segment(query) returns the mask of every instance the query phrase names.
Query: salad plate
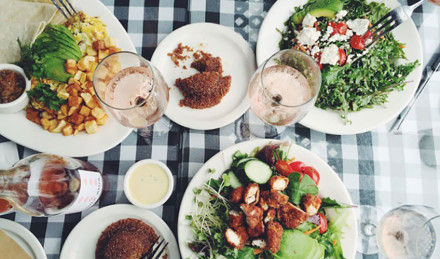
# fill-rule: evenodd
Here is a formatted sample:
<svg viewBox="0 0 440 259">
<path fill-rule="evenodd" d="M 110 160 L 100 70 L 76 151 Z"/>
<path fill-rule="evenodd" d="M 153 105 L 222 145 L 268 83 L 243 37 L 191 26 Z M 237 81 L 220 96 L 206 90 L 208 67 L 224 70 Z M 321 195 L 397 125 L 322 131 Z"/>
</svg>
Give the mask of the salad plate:
<svg viewBox="0 0 440 259">
<path fill-rule="evenodd" d="M 91 135 L 82 132 L 75 136 L 64 136 L 60 134 L 51 133 L 43 129 L 38 125 L 26 119 L 25 111 L 21 111 L 13 114 L 0 114 L 0 134 L 5 137 L 21 145 L 40 152 L 51 153 L 63 156 L 69 156 L 73 157 L 94 155 L 108 150 L 119 144 L 131 133 L 132 129 L 123 126 L 109 116 L 105 125 L 100 127 L 97 133 Z M 74 4 L 76 11 L 83 11 L 90 16 L 98 16 L 106 24 L 109 35 L 117 39 L 117 46 L 123 50 L 136 52 L 134 45 L 124 28 L 113 14 L 98 0 L 77 0 Z"/>
<path fill-rule="evenodd" d="M 33 258 L 42 259 L 46 259 L 47 257 L 43 248 L 41 244 L 34 234 L 26 228 L 18 223 L 10 220 L 4 219 L 0 219 L 0 230 L 2 230 L 8 235 L 25 251 Z"/>
<path fill-rule="evenodd" d="M 162 219 L 152 212 L 146 209 L 139 208 L 133 205 L 127 204 L 116 204 L 99 209 L 90 214 L 80 221 L 70 233 L 65 242 L 61 250 L 60 259 L 71 259 L 75 258 L 82 259 L 90 259 L 95 258 L 95 251 L 98 240 L 101 234 L 109 225 L 122 219 L 131 218 L 142 220 L 155 230 L 156 233 L 161 236 L 169 243 L 165 251 L 169 258 L 179 258 L 179 252 L 176 240 L 172 232 L 166 223 Z"/>
<path fill-rule="evenodd" d="M 247 42 L 237 33 L 231 29 L 217 24 L 209 23 L 197 23 L 184 26 L 170 33 L 167 37 L 160 42 L 153 55 L 151 61 L 161 72 L 170 88 L 170 96 L 165 115 L 178 124 L 188 128 L 202 130 L 208 130 L 222 127 L 231 123 L 241 116 L 249 107 L 247 99 L 247 89 L 248 83 L 256 68 L 255 61 L 255 55 Z M 195 51 L 199 50 L 210 54 L 215 57 L 220 57 L 223 68 L 223 76 L 231 75 L 231 85 L 229 91 L 222 99 L 220 103 L 212 107 L 203 109 L 194 109 L 179 105 L 179 101 L 184 98 L 182 94 L 175 84 L 176 78 L 185 78 L 193 74 L 197 71 L 189 66 L 190 62 L 177 66 L 167 54 L 177 48 L 179 43 L 183 45 L 191 48 Z M 180 68 L 186 64 L 187 69 Z"/>
<path fill-rule="evenodd" d="M 311 129 L 328 134 L 343 135 L 357 134 L 372 130 L 394 119 L 406 106 L 412 98 L 416 90 L 422 75 L 422 66 L 418 65 L 409 75 L 406 79 L 407 83 L 403 91 L 394 91 L 389 94 L 388 98 L 388 102 L 383 105 L 355 112 L 348 113 L 347 118 L 352 124 L 346 124 L 342 118 L 340 113 L 330 110 L 325 110 L 315 107 L 312 108 L 306 116 L 299 123 Z M 271 8 L 264 20 L 260 29 L 257 44 L 256 53 L 257 63 L 261 64 L 273 54 L 279 50 L 279 43 L 281 39 L 281 34 L 278 30 L 283 31 L 285 27 L 284 24 L 294 12 L 294 7 L 306 4 L 309 0 L 278 0 Z M 422 46 L 418 32 L 413 21 L 409 19 L 396 28 L 392 32 L 396 39 L 407 46 L 403 49 L 408 60 L 403 62 L 411 62 L 418 60 L 420 64 L 423 64 L 423 57 Z M 379 0 L 378 2 L 384 2 L 387 7 L 394 8 L 400 4 L 395 0 L 383 1 Z"/>
<path fill-rule="evenodd" d="M 237 151 L 250 154 L 255 148 L 264 146 L 267 144 L 283 142 L 278 140 L 264 139 L 257 139 L 240 143 L 230 147 L 216 154 L 201 167 L 190 182 L 184 194 L 180 208 L 178 219 L 178 241 L 182 258 L 195 258 L 194 252 L 188 247 L 188 243 L 194 240 L 193 232 L 187 217 L 193 209 L 196 190 L 203 187 L 206 182 L 211 179 L 218 179 L 225 171 L 231 167 L 232 159 L 232 155 Z M 319 190 L 319 196 L 324 197 L 329 197 L 343 204 L 352 204 L 352 201 L 346 188 L 343 183 L 333 169 L 317 156 L 308 150 L 297 145 L 290 145 L 288 157 L 293 157 L 297 160 L 314 167 L 320 173 Z M 349 208 L 345 224 L 347 226 L 342 229 L 343 235 L 341 242 L 344 255 L 347 259 L 354 259 L 356 251 L 357 228 L 355 212 Z M 331 219 L 333 215 L 329 214 Z"/>
</svg>

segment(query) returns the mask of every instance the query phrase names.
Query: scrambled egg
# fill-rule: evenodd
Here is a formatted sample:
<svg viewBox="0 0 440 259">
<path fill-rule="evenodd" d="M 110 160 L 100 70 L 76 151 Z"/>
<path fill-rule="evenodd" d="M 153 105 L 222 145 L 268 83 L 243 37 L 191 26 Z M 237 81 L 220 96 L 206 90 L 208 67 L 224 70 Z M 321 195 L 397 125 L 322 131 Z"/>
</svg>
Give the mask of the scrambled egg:
<svg viewBox="0 0 440 259">
<path fill-rule="evenodd" d="M 82 12 L 78 12 L 80 20 L 76 19 L 75 21 L 70 21 L 66 24 L 68 29 L 71 31 L 74 37 L 83 53 L 86 51 L 86 46 L 91 46 L 94 41 L 100 40 L 104 40 L 108 34 L 106 26 L 100 18 L 96 17 L 90 17 L 86 15 L 86 14 Z"/>
</svg>

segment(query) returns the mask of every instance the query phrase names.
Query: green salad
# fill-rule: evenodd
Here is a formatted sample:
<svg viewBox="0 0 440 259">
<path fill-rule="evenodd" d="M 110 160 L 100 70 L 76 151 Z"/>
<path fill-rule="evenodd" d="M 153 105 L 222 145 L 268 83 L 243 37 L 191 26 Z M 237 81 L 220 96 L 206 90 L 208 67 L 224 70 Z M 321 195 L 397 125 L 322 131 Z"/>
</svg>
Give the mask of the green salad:
<svg viewBox="0 0 440 259">
<path fill-rule="evenodd" d="M 231 167 L 218 178 L 211 178 L 202 188 L 193 190 L 195 195 L 192 213 L 186 216 L 194 235 L 193 240 L 187 246 L 200 258 L 222 258 L 253 259 L 257 258 L 306 259 L 334 258 L 339 259 L 345 258 L 340 242 L 343 236 L 343 230 L 348 215 L 347 210 L 343 209 L 351 206 L 341 204 L 331 198 L 319 196 L 319 188 L 320 174 L 315 168 L 300 161 L 287 157 L 289 146 L 282 144 L 269 144 L 264 147 L 260 147 L 248 154 L 237 151 L 233 154 Z M 334 208 L 337 216 L 328 217 L 327 208 Z M 211 168 L 208 173 L 214 173 L 216 168 Z"/>
<path fill-rule="evenodd" d="M 350 122 L 347 118 L 348 113 L 386 103 L 388 95 L 392 90 L 403 90 L 406 83 L 406 78 L 418 64 L 418 60 L 404 64 L 398 64 L 397 60 L 406 58 L 403 49 L 405 45 L 395 39 L 390 32 L 375 42 L 372 46 L 368 47 L 374 37 L 374 30 L 369 30 L 373 24 L 391 10 L 382 3 L 372 2 L 368 3 L 364 0 L 311 0 L 301 7 L 295 7 L 295 12 L 286 22 L 287 30 L 282 32 L 282 39 L 279 44 L 280 49 L 299 49 L 313 57 L 320 65 L 323 79 L 321 89 L 316 104 L 320 109 L 328 109 L 340 111 L 342 117 L 346 123 Z"/>
</svg>

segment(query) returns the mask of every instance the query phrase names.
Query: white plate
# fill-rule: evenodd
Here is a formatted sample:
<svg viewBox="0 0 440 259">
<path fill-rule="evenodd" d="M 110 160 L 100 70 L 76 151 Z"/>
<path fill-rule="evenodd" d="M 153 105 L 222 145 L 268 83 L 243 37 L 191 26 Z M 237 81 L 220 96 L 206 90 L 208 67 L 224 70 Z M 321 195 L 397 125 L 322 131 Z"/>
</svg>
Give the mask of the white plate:
<svg viewBox="0 0 440 259">
<path fill-rule="evenodd" d="M 0 230 L 4 231 L 34 259 L 46 259 L 47 257 L 41 244 L 35 236 L 26 228 L 18 223 L 10 220 L 4 219 L 0 219 Z"/>
<path fill-rule="evenodd" d="M 185 216 L 190 214 L 192 209 L 194 196 L 193 189 L 199 188 L 211 178 L 219 178 L 224 171 L 229 168 L 232 162 L 232 154 L 238 150 L 244 153 L 249 153 L 257 147 L 261 147 L 272 142 L 272 143 L 279 142 L 279 140 L 262 139 L 252 140 L 253 141 L 242 142 L 226 149 L 218 153 L 203 165 L 191 181 L 186 190 L 181 203 L 178 219 L 178 240 L 182 258 L 192 258 L 193 253 L 186 244 L 193 239 L 193 234 L 189 225 L 189 221 L 185 219 Z M 320 195 L 332 198 L 342 203 L 349 204 L 353 203 L 346 188 L 336 173 L 322 160 L 317 156 L 308 150 L 293 144 L 290 150 L 289 157 L 294 157 L 298 160 L 303 162 L 307 165 L 315 167 L 320 174 L 319 191 Z M 351 227 L 343 229 L 344 237 L 341 242 L 345 257 L 348 259 L 354 259 L 356 251 L 357 228 L 355 212 L 352 209 L 346 223 Z M 215 168 L 215 174 L 209 173 L 209 168 Z"/>
<path fill-rule="evenodd" d="M 197 23 L 184 26 L 174 31 L 163 40 L 156 49 L 152 57 L 152 62 L 162 73 L 170 89 L 170 100 L 165 115 L 175 122 L 187 128 L 205 130 L 219 128 L 233 122 L 243 114 L 248 108 L 247 91 L 248 83 L 256 68 L 254 54 L 248 43 L 238 34 L 231 29 L 217 24 L 207 23 Z M 196 73 L 196 69 L 190 68 L 191 59 L 186 63 L 187 69 L 182 69 L 183 63 L 178 68 L 167 54 L 172 52 L 178 45 L 179 42 L 196 50 L 201 50 L 221 58 L 223 67 L 223 75 L 231 75 L 231 86 L 229 91 L 222 99 L 220 103 L 213 107 L 204 109 L 194 109 L 187 107 L 180 107 L 179 103 L 183 96 L 178 88 L 174 86 L 176 78 L 185 78 Z"/>
<path fill-rule="evenodd" d="M 330 134 L 343 135 L 363 133 L 371 130 L 390 121 L 400 113 L 410 101 L 419 83 L 422 72 L 422 65 L 420 65 L 407 77 L 407 81 L 413 81 L 405 86 L 404 91 L 399 92 L 395 91 L 390 94 L 388 98 L 388 102 L 382 106 L 376 106 L 371 109 L 364 109 L 358 112 L 353 112 L 348 114 L 348 119 L 352 121 L 352 125 L 345 125 L 338 112 L 328 110 L 328 111 L 313 107 L 311 111 L 299 123 L 314 130 Z M 284 22 L 292 15 L 295 6 L 301 6 L 309 0 L 278 0 L 270 9 L 261 26 L 257 43 L 257 61 L 259 65 L 273 54 L 279 50 L 278 44 L 281 39 L 281 35 L 276 29 L 284 30 Z M 407 44 L 404 50 L 409 62 L 417 60 L 423 65 L 423 56 L 422 47 L 419 35 L 413 21 L 410 19 L 402 24 L 393 31 L 396 39 Z M 393 8 L 399 5 L 396 0 L 386 0 L 385 4 L 389 7 Z"/>
<path fill-rule="evenodd" d="M 108 150 L 122 142 L 130 133 L 132 129 L 122 126 L 116 121 L 109 116 L 105 125 L 100 126 L 97 133 L 90 135 L 82 132 L 75 136 L 64 136 L 60 134 L 51 133 L 42 129 L 42 127 L 26 119 L 24 111 L 12 114 L 0 114 L 0 134 L 9 139 L 23 146 L 42 152 L 51 153 L 63 156 L 71 156 L 73 157 L 94 155 Z M 113 14 L 98 0 L 77 0 L 74 5 L 76 10 L 83 11 L 90 16 L 99 16 L 107 26 L 108 33 L 117 40 L 117 46 L 124 50 L 136 52 L 135 48 L 127 33 Z"/>
<path fill-rule="evenodd" d="M 127 204 L 117 204 L 98 209 L 80 221 L 70 233 L 65 242 L 61 251 L 60 259 L 94 259 L 97 242 L 102 232 L 111 224 L 119 220 L 127 218 L 135 218 L 143 221 L 150 226 L 169 243 L 166 249 L 169 258 L 180 258 L 180 256 L 176 240 L 172 232 L 164 221 L 151 211 Z"/>
</svg>

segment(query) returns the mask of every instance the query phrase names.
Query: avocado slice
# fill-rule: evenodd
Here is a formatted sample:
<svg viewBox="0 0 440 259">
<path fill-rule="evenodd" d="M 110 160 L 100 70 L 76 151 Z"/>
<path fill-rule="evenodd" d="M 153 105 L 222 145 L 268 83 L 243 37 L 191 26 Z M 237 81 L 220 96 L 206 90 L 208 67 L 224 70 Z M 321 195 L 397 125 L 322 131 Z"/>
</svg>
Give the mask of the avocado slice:
<svg viewBox="0 0 440 259">
<path fill-rule="evenodd" d="M 284 230 L 283 233 L 279 252 L 276 254 L 276 258 L 285 259 L 324 259 L 324 247 L 321 245 L 314 239 L 309 236 L 298 230 L 290 230 Z"/>
<path fill-rule="evenodd" d="M 64 39 L 60 36 L 56 35 L 50 36 L 52 35 L 42 35 L 44 36 L 38 38 L 35 42 L 33 46 L 33 49 L 37 52 L 43 51 L 43 50 L 47 49 L 51 49 L 53 50 L 57 48 L 61 48 L 63 46 L 73 54 L 79 58 L 82 56 L 82 53 L 75 41 L 68 41 Z"/>
<path fill-rule="evenodd" d="M 47 31 L 57 31 L 57 32 L 65 34 L 66 36 L 70 38 L 74 41 L 74 37 L 70 30 L 66 28 L 67 27 L 61 25 L 57 25 L 49 24 L 47 28 Z"/>
<path fill-rule="evenodd" d="M 305 8 L 299 12 L 293 14 L 292 19 L 292 21 L 296 24 L 300 24 L 305 16 L 309 14 L 317 18 L 319 17 L 323 17 L 334 18 L 337 12 L 343 9 L 343 3 L 339 0 L 317 0 L 317 1 L 310 5 Z"/>
<path fill-rule="evenodd" d="M 65 71 L 64 64 L 65 60 L 61 58 L 49 56 L 47 56 L 41 60 L 44 67 L 45 74 L 45 78 L 46 78 L 61 82 L 67 82 L 71 75 Z"/>
</svg>

